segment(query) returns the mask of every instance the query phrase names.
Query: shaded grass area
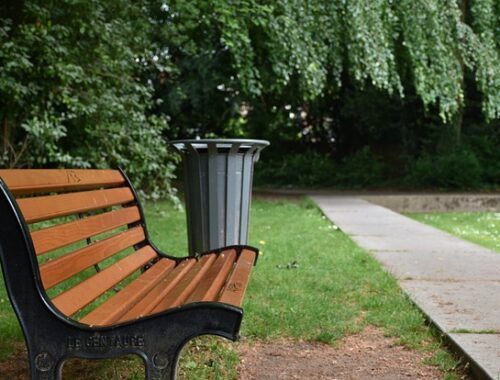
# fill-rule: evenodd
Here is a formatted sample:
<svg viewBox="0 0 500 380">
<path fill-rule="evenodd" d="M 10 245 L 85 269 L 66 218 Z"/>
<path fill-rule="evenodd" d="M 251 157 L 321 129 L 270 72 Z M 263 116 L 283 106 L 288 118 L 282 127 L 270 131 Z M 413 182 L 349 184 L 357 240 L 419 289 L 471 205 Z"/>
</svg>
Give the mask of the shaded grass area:
<svg viewBox="0 0 500 380">
<path fill-rule="evenodd" d="M 426 214 L 416 213 L 409 213 L 408 216 L 420 222 L 436 227 L 456 236 L 496 251 L 500 253 L 500 213 L 490 212 L 445 212 L 443 213 L 430 213 Z"/>
<path fill-rule="evenodd" d="M 393 278 L 383 271 L 378 263 L 326 220 L 312 202 L 306 200 L 301 203 L 254 201 L 251 218 L 250 244 L 260 248 L 262 253 L 252 275 L 244 305 L 245 315 L 241 335 L 247 339 L 270 340 L 283 337 L 325 342 L 331 344 L 348 334 L 358 332 L 369 324 L 383 328 L 387 335 L 395 337 L 403 344 L 413 349 L 434 351 L 431 362 L 448 372 L 447 378 L 457 378 L 452 371 L 458 362 L 443 347 L 436 332 L 425 324 L 424 317 L 404 295 Z M 181 356 L 179 377 L 199 379 L 236 379 L 238 360 L 232 343 L 213 337 L 203 337 L 191 342 Z M 159 248 L 172 255 L 184 255 L 187 251 L 185 216 L 166 202 L 146 206 L 148 226 L 153 240 Z M 85 372 L 80 379 L 126 373 L 131 378 L 144 378 L 141 360 L 129 359 L 100 362 L 84 362 Z M 11 351 L 12 342 L 19 342 L 23 339 L 3 287 L 0 291 L 0 349 L 4 360 Z M 68 364 L 67 373 L 80 373 L 81 360 Z"/>
</svg>

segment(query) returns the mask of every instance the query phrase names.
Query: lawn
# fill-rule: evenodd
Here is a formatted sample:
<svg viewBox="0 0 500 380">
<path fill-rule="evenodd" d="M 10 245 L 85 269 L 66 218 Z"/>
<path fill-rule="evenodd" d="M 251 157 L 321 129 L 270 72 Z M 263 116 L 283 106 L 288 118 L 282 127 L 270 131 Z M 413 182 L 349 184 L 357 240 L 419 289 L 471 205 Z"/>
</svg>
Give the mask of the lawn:
<svg viewBox="0 0 500 380">
<path fill-rule="evenodd" d="M 490 212 L 447 212 L 443 213 L 431 213 L 427 214 L 417 213 L 412 213 L 407 215 L 420 222 L 430 225 L 448 232 L 448 233 L 491 249 L 500 253 L 500 213 Z"/>
<path fill-rule="evenodd" d="M 388 336 L 396 337 L 399 342 L 413 349 L 434 352 L 431 362 L 448 372 L 447 379 L 458 378 L 452 371 L 457 362 L 443 347 L 435 330 L 425 324 L 424 317 L 404 295 L 393 278 L 385 272 L 376 261 L 331 224 L 310 201 L 293 202 L 256 200 L 252 206 L 250 244 L 259 247 L 262 253 L 254 270 L 244 305 L 245 313 L 241 335 L 248 340 L 273 340 L 279 338 L 300 339 L 325 342 L 334 345 L 341 337 L 360 331 L 368 324 L 382 328 Z M 221 339 L 204 337 L 191 343 L 181 358 L 181 378 L 210 379 L 236 379 L 238 358 L 233 345 Z M 186 252 L 185 216 L 166 202 L 146 205 L 148 225 L 152 238 L 160 248 L 169 253 L 178 254 Z M 120 361 L 93 362 L 77 361 L 68 366 L 68 378 L 112 377 L 125 372 L 131 378 L 142 378 L 141 364 L 138 359 Z M 7 360 L 12 348 L 21 346 L 22 338 L 13 312 L 2 288 L 0 296 L 0 336 L 3 361 Z"/>
</svg>

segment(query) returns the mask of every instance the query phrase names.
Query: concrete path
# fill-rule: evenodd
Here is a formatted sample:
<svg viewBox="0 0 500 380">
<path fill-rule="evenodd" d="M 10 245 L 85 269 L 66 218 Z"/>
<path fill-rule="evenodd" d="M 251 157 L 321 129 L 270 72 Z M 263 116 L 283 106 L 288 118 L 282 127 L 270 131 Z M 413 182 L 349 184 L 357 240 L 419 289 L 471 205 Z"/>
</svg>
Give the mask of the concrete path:
<svg viewBox="0 0 500 380">
<path fill-rule="evenodd" d="M 390 273 L 399 280 L 400 285 L 409 296 L 437 327 L 448 336 L 451 342 L 469 361 L 479 378 L 488 378 L 500 380 L 500 254 L 460 239 L 429 226 L 420 223 L 387 209 L 356 197 L 344 196 L 313 195 L 312 199 L 317 203 L 327 217 L 337 225 L 360 246 L 368 251 L 380 261 Z"/>
</svg>

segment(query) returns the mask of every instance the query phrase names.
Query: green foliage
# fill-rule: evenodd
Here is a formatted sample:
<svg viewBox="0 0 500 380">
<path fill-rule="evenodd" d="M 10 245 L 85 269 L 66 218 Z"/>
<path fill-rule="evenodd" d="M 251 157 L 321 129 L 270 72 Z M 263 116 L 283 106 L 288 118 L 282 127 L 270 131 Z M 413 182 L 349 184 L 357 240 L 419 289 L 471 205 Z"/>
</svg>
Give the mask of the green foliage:
<svg viewBox="0 0 500 380">
<path fill-rule="evenodd" d="M 476 76 L 477 82 L 483 96 L 483 100 L 482 105 L 484 113 L 488 119 L 500 118 L 500 103 L 499 99 L 500 89 L 500 42 L 498 38 L 498 31 L 500 27 L 500 5 L 498 1 L 490 0 L 475 0 L 471 2 L 471 10 L 473 21 L 472 25 L 475 31 L 474 49 L 471 55 L 475 61 L 476 67 Z"/>
<path fill-rule="evenodd" d="M 404 94 L 397 67 L 395 49 L 395 43 L 398 37 L 398 9 L 389 2 L 382 0 L 373 1 L 367 0 L 349 1 L 345 3 L 345 7 L 337 10 L 346 16 L 343 27 L 346 37 L 348 68 L 350 76 L 362 85 L 366 81 L 370 81 L 374 86 L 390 91 L 397 90 L 400 94 Z"/>
<path fill-rule="evenodd" d="M 478 85 L 485 117 L 492 120 L 500 115 L 500 75 L 499 44 L 494 38 L 499 22 L 499 7 L 492 0 L 478 0 L 470 2 L 450 0 L 416 1 L 408 0 L 395 2 L 358 0 L 335 2 L 320 0 L 279 0 L 265 3 L 255 0 L 222 1 L 218 0 L 186 2 L 175 0 L 166 5 L 156 4 L 156 13 L 160 27 L 156 41 L 158 51 L 168 52 L 163 55 L 168 71 L 155 80 L 157 98 L 164 103 L 156 109 L 169 115 L 179 128 L 169 132 L 171 137 L 182 135 L 230 135 L 236 131 L 232 126 L 232 120 L 242 117 L 247 122 L 244 128 L 247 134 L 256 135 L 263 131 L 262 122 L 271 125 L 288 114 L 291 107 L 307 111 L 318 107 L 323 121 L 333 115 L 328 102 L 348 83 L 362 90 L 370 85 L 401 98 L 418 96 L 426 109 L 439 114 L 442 121 L 450 122 L 464 107 L 464 77 L 470 73 Z M 305 116 L 303 127 L 312 122 L 310 116 Z"/>
<path fill-rule="evenodd" d="M 356 152 L 352 156 L 345 158 L 342 167 L 338 176 L 338 182 L 344 186 L 356 187 L 371 186 L 379 183 L 383 177 L 383 171 L 384 169 L 383 164 L 377 156 L 372 152 L 368 146 L 366 146 Z"/>
<path fill-rule="evenodd" d="M 473 125 L 464 137 L 465 142 L 471 151 L 472 150 L 476 156 L 482 169 L 482 176 L 483 182 L 491 187 L 500 186 L 500 129 L 498 124 L 484 127 L 477 125 Z"/>
<path fill-rule="evenodd" d="M 337 174 L 337 168 L 333 161 L 330 157 L 313 152 L 307 152 L 303 154 L 289 154 L 277 159 L 266 161 L 262 164 L 257 164 L 255 170 L 255 183 L 258 185 L 287 186 L 315 187 L 333 185 Z"/>
<path fill-rule="evenodd" d="M 255 0 L 193 0 L 140 0 L 132 1 L 64 0 L 60 3 L 7 0 L 0 5 L 0 124 L 1 130 L 0 163 L 4 166 L 123 166 L 146 192 L 158 196 L 161 189 L 167 189 L 174 162 L 167 158 L 162 138 L 227 136 L 268 138 L 274 141 L 301 142 L 322 155 L 334 156 L 337 164 L 318 163 L 318 167 L 335 166 L 367 145 L 383 160 L 400 153 L 414 159 L 426 151 L 420 139 L 422 125 L 453 125 L 459 142 L 468 102 L 477 102 L 476 123 L 500 117 L 500 43 L 496 37 L 500 24 L 500 6 L 494 0 L 405 0 L 401 1 L 365 0 L 332 1 L 320 0 L 278 0 L 271 2 Z M 392 135 L 402 147 L 381 151 L 375 146 Z M 358 135 L 363 127 L 366 134 L 378 134 L 375 142 Z M 484 159 L 473 148 L 480 164 L 494 160 L 495 153 Z M 319 182 L 307 175 L 299 181 L 307 185 Z M 389 159 L 391 166 L 401 166 L 401 157 Z M 363 184 L 377 182 L 373 177 L 359 179 Z M 497 172 L 483 175 L 491 181 Z M 335 180 L 348 183 L 348 176 Z"/>
<path fill-rule="evenodd" d="M 398 13 L 400 19 L 402 43 L 407 59 L 405 63 L 413 81 L 417 93 L 426 105 L 438 104 L 441 117 L 446 120 L 456 113 L 463 104 L 463 90 L 462 86 L 463 70 L 463 59 L 460 54 L 465 42 L 460 38 L 459 29 L 468 27 L 460 20 L 459 2 L 454 0 L 438 1 L 413 1 L 409 0 L 400 2 Z"/>
<path fill-rule="evenodd" d="M 160 26 L 155 43 L 157 48 L 160 66 L 169 68 L 158 76 L 152 75 L 157 102 L 156 113 L 168 115 L 174 127 L 164 132 L 167 138 L 229 136 L 266 138 L 273 142 L 273 150 L 279 145 L 295 148 L 282 153 L 287 156 L 269 158 L 257 171 L 257 183 L 275 182 L 271 185 L 324 186 L 372 186 L 396 178 L 396 183 L 413 171 L 414 161 L 427 155 L 441 156 L 458 144 L 472 118 L 466 115 L 475 101 L 473 120 L 477 123 L 498 118 L 500 65 L 498 43 L 493 36 L 498 26 L 499 7 L 492 1 L 400 1 L 396 2 L 355 0 L 339 2 L 293 0 L 268 2 L 241 0 L 230 2 L 219 0 L 183 2 L 179 0 L 169 2 L 167 7 L 157 4 L 156 17 Z M 461 149 L 472 150 L 485 172 L 479 176 L 489 185 L 495 181 L 496 171 L 489 169 L 496 158 L 493 152 L 484 161 L 478 149 L 465 144 Z M 459 186 L 449 181 L 436 181 L 412 174 L 414 182 L 420 186 Z M 376 160 L 365 157 L 365 164 L 360 164 L 356 152 L 367 146 L 376 154 Z M 445 145 L 438 133 L 430 130 L 453 129 Z M 302 155 L 306 151 L 316 151 L 317 155 Z M 443 162 L 443 166 L 451 169 L 454 165 Z M 335 162 L 326 162 L 326 157 L 333 157 Z"/>
<path fill-rule="evenodd" d="M 273 158 L 255 166 L 255 181 L 257 185 L 274 186 L 323 187 L 327 186 L 346 187 L 378 186 L 383 179 L 384 166 L 379 157 L 372 152 L 369 147 L 364 147 L 345 159 L 337 165 L 329 156 L 315 152 L 309 152 L 285 155 L 280 158 Z"/>
<path fill-rule="evenodd" d="M 119 0 L 106 1 L 69 0 L 57 3 L 25 1 L 21 6 L 10 2 L 2 3 L 0 11 L 0 120 L 2 124 L 2 153 L 0 157 L 2 166 L 87 167 L 123 167 L 146 193 L 156 197 L 171 192 L 168 186 L 173 164 L 166 156 L 165 146 L 162 142 L 162 132 L 167 126 L 162 119 L 148 115 L 151 104 L 152 88 L 141 79 L 142 71 L 149 65 L 151 22 L 148 17 L 146 1 L 131 2 Z"/>
<path fill-rule="evenodd" d="M 412 184 L 420 186 L 437 187 L 448 189 L 475 189 L 480 187 L 482 183 L 482 169 L 477 158 L 473 152 L 466 150 L 457 150 L 449 153 L 435 156 L 427 155 L 420 158 L 416 161 L 412 170 L 411 175 Z"/>
</svg>

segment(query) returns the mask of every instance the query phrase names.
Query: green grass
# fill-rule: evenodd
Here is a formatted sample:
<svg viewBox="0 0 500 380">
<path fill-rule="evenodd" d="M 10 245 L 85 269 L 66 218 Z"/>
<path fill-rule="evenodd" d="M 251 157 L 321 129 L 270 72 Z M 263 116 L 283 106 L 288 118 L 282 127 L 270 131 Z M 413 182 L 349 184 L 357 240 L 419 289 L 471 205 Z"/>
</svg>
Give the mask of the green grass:
<svg viewBox="0 0 500 380">
<path fill-rule="evenodd" d="M 11 353 L 13 345 L 17 342 L 22 341 L 23 337 L 18 321 L 14 313 L 5 289 L 3 280 L 0 284 L 0 359 L 5 359 L 7 355 Z"/>
<path fill-rule="evenodd" d="M 459 329 L 454 329 L 450 330 L 450 333 L 461 334 L 499 334 L 500 332 L 497 330 L 492 329 L 480 330 L 474 330 L 461 328 Z"/>
<path fill-rule="evenodd" d="M 272 340 L 278 338 L 299 339 L 324 342 L 335 345 L 337 340 L 349 334 L 361 331 L 365 325 L 374 325 L 383 329 L 388 336 L 396 337 L 399 342 L 413 349 L 432 351 L 434 355 L 430 362 L 448 372 L 447 379 L 457 378 L 453 372 L 457 362 L 443 347 L 435 330 L 427 326 L 423 316 L 404 295 L 393 278 L 385 272 L 373 258 L 354 244 L 346 235 L 332 227 L 330 223 L 310 201 L 300 203 L 254 201 L 251 218 L 250 244 L 260 248 L 262 253 L 252 275 L 244 305 L 245 315 L 241 334 L 246 339 Z M 234 350 L 235 345 L 220 338 L 204 337 L 191 342 L 181 357 L 180 368 L 181 378 L 206 379 L 236 379 L 238 358 Z M 166 203 L 147 204 L 146 210 L 148 225 L 153 241 L 165 252 L 176 255 L 184 255 L 187 250 L 185 215 Z M 0 293 L 3 300 L 0 304 L 0 348 L 5 354 L 10 351 L 9 341 L 22 341 L 17 322 L 4 294 Z M 131 373 L 131 378 L 141 378 L 142 372 L 134 370 L 141 366 L 140 360 L 104 362 L 106 364 L 91 364 L 87 378 L 103 373 L 120 373 L 124 369 Z"/>
<path fill-rule="evenodd" d="M 444 213 L 436 213 L 422 214 L 412 213 L 407 215 L 412 218 L 426 224 L 430 225 L 448 232 L 453 235 L 483 246 L 500 253 L 500 213 L 490 212 L 448 212 Z"/>
</svg>

